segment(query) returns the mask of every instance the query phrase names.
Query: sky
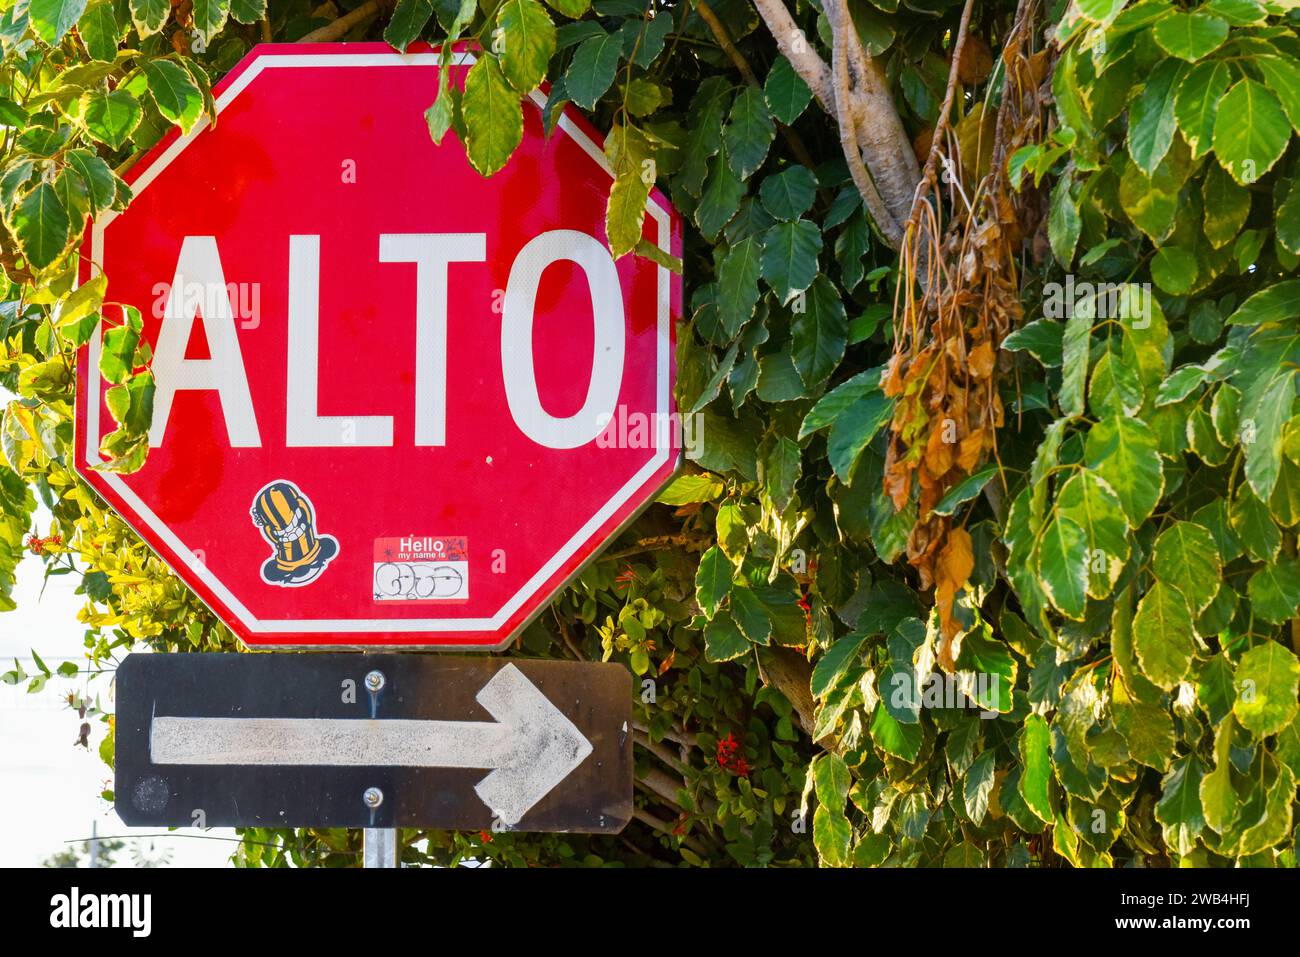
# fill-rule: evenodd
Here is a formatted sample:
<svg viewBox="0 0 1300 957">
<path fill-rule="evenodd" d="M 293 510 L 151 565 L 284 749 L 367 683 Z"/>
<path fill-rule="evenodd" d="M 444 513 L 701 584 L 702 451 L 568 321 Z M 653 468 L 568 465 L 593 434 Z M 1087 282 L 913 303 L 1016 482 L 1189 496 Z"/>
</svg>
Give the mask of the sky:
<svg viewBox="0 0 1300 957">
<path fill-rule="evenodd" d="M 0 849 L 0 867 L 37 866 L 69 842 L 88 839 L 94 826 L 100 836 L 131 836 L 118 858 L 120 865 L 130 866 L 137 846 L 151 861 L 166 858 L 171 866 L 225 866 L 235 845 L 233 830 L 216 828 L 206 832 L 125 827 L 100 793 L 111 784 L 112 773 L 97 754 L 106 728 L 97 720 L 91 722 L 90 750 L 76 745 L 81 720 L 64 700 L 69 693 L 84 688 L 84 676 L 75 679 L 55 678 L 38 694 L 27 694 L 26 683 L 16 686 L 0 685 Z M 85 599 L 73 593 L 81 577 L 75 574 L 52 578 L 41 595 L 43 566 L 39 558 L 29 555 L 19 564 L 15 591 L 16 611 L 0 612 L 0 673 L 12 670 L 15 657 L 28 674 L 38 671 L 30 656 L 33 647 L 52 671 L 64 660 L 76 661 L 84 667 L 83 626 L 75 618 Z M 106 711 L 113 711 L 111 682 L 104 675 L 91 684 Z M 41 506 L 34 521 L 42 534 L 47 531 L 51 515 Z"/>
</svg>

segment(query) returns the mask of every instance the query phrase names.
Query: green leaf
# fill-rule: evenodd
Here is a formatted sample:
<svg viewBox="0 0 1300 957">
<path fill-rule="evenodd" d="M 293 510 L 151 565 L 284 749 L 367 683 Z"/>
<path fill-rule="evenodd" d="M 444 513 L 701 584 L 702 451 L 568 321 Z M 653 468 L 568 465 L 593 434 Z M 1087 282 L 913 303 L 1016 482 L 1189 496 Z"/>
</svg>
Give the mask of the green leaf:
<svg viewBox="0 0 1300 957">
<path fill-rule="evenodd" d="M 714 500 L 726 489 L 720 478 L 709 473 L 679 475 L 660 493 L 656 500 L 662 504 L 679 505 Z"/>
<path fill-rule="evenodd" d="M 1020 796 L 1031 811 L 1046 823 L 1052 823 L 1055 818 L 1050 792 L 1050 784 L 1053 772 L 1050 759 L 1051 737 L 1047 723 L 1041 715 L 1031 713 L 1026 717 L 1019 741 L 1019 752 L 1023 768 L 1018 784 Z"/>
<path fill-rule="evenodd" d="M 1284 323 L 1300 313 L 1300 280 L 1284 280 L 1255 291 L 1225 320 L 1228 325 L 1261 325 L 1269 323 Z"/>
<path fill-rule="evenodd" d="M 58 311 L 58 324 L 61 330 L 73 326 L 83 318 L 100 311 L 107 285 L 107 276 L 101 272 L 78 286 L 63 302 Z"/>
<path fill-rule="evenodd" d="M 35 270 L 43 270 L 59 259 L 69 243 L 71 223 L 67 212 L 60 201 L 53 185 L 41 182 L 23 197 L 12 211 L 9 222 L 24 257 Z"/>
<path fill-rule="evenodd" d="M 190 74 L 182 65 L 171 60 L 156 59 L 144 61 L 141 66 L 148 82 L 148 89 L 161 114 L 168 120 L 180 126 L 183 131 L 188 131 L 203 111 L 203 96 Z"/>
<path fill-rule="evenodd" d="M 1153 36 L 1157 44 L 1172 56 L 1191 62 L 1198 60 L 1217 49 L 1222 45 L 1228 34 L 1228 23 L 1217 17 L 1201 12 L 1186 13 L 1181 11 L 1172 13 L 1156 22 L 1153 28 Z"/>
<path fill-rule="evenodd" d="M 813 669 L 811 679 L 811 693 L 819 700 L 835 688 L 842 676 L 859 661 L 859 652 L 870 636 L 864 633 L 852 633 L 837 640 L 824 651 Z"/>
<path fill-rule="evenodd" d="M 1280 624 L 1295 617 L 1300 604 L 1300 568 L 1293 559 L 1284 559 L 1279 562 L 1265 565 L 1256 571 L 1249 580 L 1247 587 L 1252 612 L 1262 620 L 1274 624 Z"/>
<path fill-rule="evenodd" d="M 489 176 L 503 168 L 522 140 L 523 120 L 519 97 L 506 80 L 494 58 L 484 54 L 472 66 L 466 78 L 462 102 L 462 110 L 467 130 L 466 152 L 471 164 L 482 176 Z"/>
<path fill-rule="evenodd" d="M 1300 691 L 1300 662 L 1291 651 L 1276 641 L 1269 640 L 1244 652 L 1238 663 L 1234 678 L 1237 695 L 1232 712 L 1242 725 L 1258 738 L 1274 735 L 1289 725 L 1296 716 Z"/>
<path fill-rule="evenodd" d="M 1212 164 L 1207 170 L 1203 184 L 1202 193 L 1204 209 L 1204 235 L 1216 249 L 1227 245 L 1237 236 L 1246 220 L 1251 208 L 1251 193 L 1233 181 L 1232 177 L 1217 164 Z"/>
<path fill-rule="evenodd" d="M 1276 97 L 1268 88 L 1249 78 L 1242 78 L 1236 82 L 1221 100 L 1215 122 L 1213 142 L 1217 160 L 1239 184 L 1246 185 L 1255 182 L 1274 165 L 1285 149 L 1290 139 L 1292 129 Z"/>
<path fill-rule="evenodd" d="M 383 33 L 383 40 L 403 54 L 409 45 L 417 39 L 434 12 L 433 0 L 399 0 Z"/>
<path fill-rule="evenodd" d="M 752 236 L 729 247 L 718 269 L 718 292 L 717 303 L 718 313 L 729 339 L 736 337 L 752 316 L 760 295 L 759 284 L 761 253 L 762 248 L 758 239 Z"/>
<path fill-rule="evenodd" d="M 751 642 L 761 645 L 768 645 L 772 634 L 772 621 L 765 607 L 751 588 L 738 584 L 732 588 L 730 595 L 730 607 L 731 615 L 742 632 Z"/>
<path fill-rule="evenodd" d="M 253 24 L 264 18 L 267 13 L 267 0 L 230 0 L 230 14 L 237 22 L 248 25 Z"/>
<path fill-rule="evenodd" d="M 205 42 L 210 41 L 219 32 L 226 22 L 229 12 L 230 0 L 193 0 L 192 7 L 192 22 L 194 30 L 202 36 Z"/>
<path fill-rule="evenodd" d="M 1152 683 L 1165 690 L 1175 687 L 1188 675 L 1195 652 L 1193 618 L 1186 598 L 1175 586 L 1157 580 L 1140 602 L 1133 623 L 1133 642 L 1140 669 Z"/>
<path fill-rule="evenodd" d="M 1174 112 L 1175 94 L 1186 66 L 1177 60 L 1161 60 L 1145 80 L 1136 96 L 1129 105 L 1129 124 L 1127 140 L 1128 154 L 1139 169 L 1149 176 L 1155 172 L 1171 146 L 1176 125 Z"/>
<path fill-rule="evenodd" d="M 1075 308 L 1067 320 L 1062 342 L 1062 383 L 1057 399 L 1062 414 L 1068 417 L 1080 416 L 1084 411 L 1085 389 L 1089 365 L 1090 342 L 1093 323 L 1093 309 Z"/>
<path fill-rule="evenodd" d="M 606 231 L 612 256 L 616 259 L 635 249 L 642 238 L 646 206 L 650 190 L 650 183 L 646 182 L 639 169 L 634 166 L 629 166 L 619 172 L 609 194 L 606 210 Z"/>
<path fill-rule="evenodd" d="M 852 780 L 849 768 L 838 754 L 827 752 L 816 759 L 812 767 L 816 797 L 820 805 L 833 811 L 842 812 L 845 806 Z"/>
<path fill-rule="evenodd" d="M 793 124 L 803 112 L 811 101 L 812 95 L 811 91 L 784 56 L 778 56 L 772 66 L 764 84 L 764 96 L 772 115 L 787 126 Z"/>
<path fill-rule="evenodd" d="M 1008 351 L 1027 351 L 1044 366 L 1048 368 L 1061 367 L 1063 358 L 1063 328 L 1060 323 L 1047 319 L 1038 319 L 1024 325 L 1003 340 L 1002 349 Z"/>
<path fill-rule="evenodd" d="M 970 475 L 952 487 L 931 510 L 936 515 L 951 516 L 959 506 L 973 499 L 980 494 L 988 483 L 999 471 L 997 464 L 990 464 Z"/>
<path fill-rule="evenodd" d="M 116 149 L 120 148 L 128 139 L 142 120 L 143 110 L 134 96 L 123 90 L 108 92 L 98 90 L 86 93 L 81 100 L 82 116 L 88 131 L 94 139 Z"/>
<path fill-rule="evenodd" d="M 1132 527 L 1136 528 L 1146 520 L 1163 494 L 1164 484 L 1163 471 L 1156 435 L 1140 419 L 1115 416 L 1097 422 L 1088 433 L 1085 444 L 1085 465 L 1096 472 L 1116 493 Z"/>
<path fill-rule="evenodd" d="M 976 757 L 966 775 L 963 784 L 963 803 L 967 814 L 977 826 L 981 824 L 988 811 L 990 797 L 996 780 L 996 753 L 992 750 L 985 750 Z"/>
<path fill-rule="evenodd" d="M 1088 544 L 1085 530 L 1072 519 L 1055 510 L 1038 543 L 1036 554 L 1038 572 L 1041 584 L 1052 604 L 1065 616 L 1077 620 L 1083 620 L 1086 607 Z"/>
<path fill-rule="evenodd" d="M 744 636 L 726 611 L 719 611 L 705 627 L 704 631 L 706 660 L 714 662 L 729 661 L 748 653 L 753 646 Z"/>
<path fill-rule="evenodd" d="M 1202 808 L 1200 790 L 1204 769 L 1195 754 L 1188 754 L 1175 762 L 1161 782 L 1161 795 L 1154 812 L 1156 820 L 1164 825 L 1167 843 L 1179 854 L 1189 854 L 1197 845 L 1197 839 L 1206 824 Z"/>
<path fill-rule="evenodd" d="M 778 220 L 787 221 L 798 220 L 812 205 L 816 197 L 817 180 L 814 174 L 804 166 L 791 166 L 782 172 L 765 178 L 760 189 L 760 199 L 765 209 Z"/>
<path fill-rule="evenodd" d="M 1058 493 L 1056 507 L 1058 513 L 1076 523 L 1084 532 L 1087 550 L 1085 558 L 1088 594 L 1098 599 L 1107 597 L 1118 579 L 1130 554 L 1128 526 L 1120 501 L 1111 487 L 1098 475 L 1090 471 L 1080 471 L 1069 478 Z"/>
<path fill-rule="evenodd" d="M 893 416 L 894 400 L 875 390 L 851 403 L 836 419 L 831 428 L 827 443 L 827 455 L 833 470 L 842 482 L 848 483 L 859 456 L 879 431 Z"/>
<path fill-rule="evenodd" d="M 802 311 L 796 310 L 792 325 L 793 361 L 805 386 L 811 388 L 826 380 L 836 368 L 844 355 L 847 341 L 847 316 L 835 286 L 825 276 L 817 276 L 808 292 Z"/>
<path fill-rule="evenodd" d="M 1251 490 L 1248 484 L 1242 484 L 1229 509 L 1229 524 L 1237 534 L 1251 556 L 1258 561 L 1272 561 L 1277 554 L 1281 543 L 1281 534 L 1267 507 Z"/>
<path fill-rule="evenodd" d="M 874 743 L 882 750 L 904 761 L 911 762 L 918 756 L 924 739 L 923 725 L 919 723 L 913 724 L 905 724 L 896 720 L 885 707 L 883 701 L 877 705 L 870 729 L 870 735 Z"/>
<path fill-rule="evenodd" d="M 713 619 L 721 603 L 731 591 L 735 569 L 731 562 L 723 552 L 716 545 L 703 552 L 695 578 L 697 602 L 707 618 Z"/>
<path fill-rule="evenodd" d="M 852 836 L 852 827 L 842 811 L 838 812 L 829 809 L 820 804 L 814 813 L 813 824 L 813 833 L 814 845 L 821 861 L 828 866 L 835 867 L 847 866 L 849 862 L 849 848 Z"/>
<path fill-rule="evenodd" d="M 1206 824 L 1217 833 L 1224 835 L 1239 816 L 1239 800 L 1231 779 L 1231 744 L 1235 722 L 1229 716 L 1215 730 L 1215 768 L 1203 776 L 1198 789 Z"/>
<path fill-rule="evenodd" d="M 735 215 L 745 191 L 745 186 L 732 172 L 723 154 L 719 152 L 715 157 L 700 202 L 695 211 L 695 221 L 705 239 L 712 242 L 720 231 Z M 820 246 L 820 236 L 816 239 Z"/>
<path fill-rule="evenodd" d="M 800 219 L 794 222 L 779 222 L 764 233 L 761 272 L 782 303 L 788 303 L 811 285 L 818 272 L 818 259 L 822 246 L 820 231 L 812 222 Z"/>
<path fill-rule="evenodd" d="M 130 0 L 130 7 L 132 20 L 141 38 L 146 37 L 161 30 L 168 18 L 171 8 L 169 0 Z"/>
<path fill-rule="evenodd" d="M 1214 60 L 1196 65 L 1185 74 L 1177 90 L 1174 106 L 1175 120 L 1190 148 L 1194 160 L 1210 150 L 1219 103 L 1229 84 L 1232 75 L 1227 65 L 1221 60 Z"/>
<path fill-rule="evenodd" d="M 566 88 L 572 101 L 587 110 L 591 110 L 613 83 L 622 52 L 622 38 L 615 33 L 601 36 L 595 36 L 583 41 L 577 48 L 565 77 Z"/>
<path fill-rule="evenodd" d="M 775 134 L 775 127 L 759 88 L 747 86 L 735 98 L 728 123 L 723 132 L 723 141 L 733 171 L 742 179 L 747 178 L 763 163 Z"/>
<path fill-rule="evenodd" d="M 86 0 L 32 0 L 28 6 L 28 18 L 33 31 L 46 43 L 52 46 L 58 45 L 61 40 L 80 18 L 86 7 Z"/>
<path fill-rule="evenodd" d="M 1156 578 L 1177 588 L 1189 604 L 1193 615 L 1199 615 L 1212 601 L 1220 586 L 1221 561 L 1217 546 L 1209 530 L 1192 522 L 1178 521 L 1168 526 L 1156 540 L 1152 556 L 1152 567 Z"/>
<path fill-rule="evenodd" d="M 1292 58 L 1268 56 L 1251 57 L 1250 62 L 1260 70 L 1269 88 L 1277 97 L 1293 128 L 1300 133 L 1300 66 Z"/>
<path fill-rule="evenodd" d="M 545 77 L 547 66 L 556 49 L 556 34 L 554 25 L 543 6 L 535 0 L 506 0 L 498 10 L 497 19 L 498 26 L 504 33 L 504 44 L 500 58 L 502 71 L 513 87 L 521 94 L 531 93 Z"/>
<path fill-rule="evenodd" d="M 134 359 L 136 348 L 139 342 L 139 331 L 129 325 L 121 325 L 106 330 L 103 337 L 99 365 L 100 374 L 109 382 L 116 384 L 125 383 L 130 376 L 135 364 Z"/>
<path fill-rule="evenodd" d="M 1058 181 L 1051 194 L 1048 228 L 1049 240 L 1054 256 L 1063 269 L 1069 270 L 1072 262 L 1082 226 L 1077 204 L 1071 192 L 1072 178 L 1064 175 Z"/>
<path fill-rule="evenodd" d="M 590 7 L 590 0 L 547 0 L 549 6 L 561 14 L 572 19 L 576 19 L 582 16 Z"/>
<path fill-rule="evenodd" d="M 779 512 L 783 512 L 794 498 L 797 483 L 801 473 L 801 451 L 797 441 L 781 436 L 774 443 L 765 464 L 765 477 L 767 493 Z"/>
<path fill-rule="evenodd" d="M 1166 705 L 1132 699 L 1123 683 L 1117 683 L 1113 690 L 1111 708 L 1116 728 L 1124 739 L 1132 760 L 1162 772 L 1167 769 L 1175 752 L 1175 737 L 1173 723 Z"/>
<path fill-rule="evenodd" d="M 974 629 L 963 636 L 956 664 L 958 683 L 962 692 L 980 708 L 990 712 L 1009 713 L 1014 707 L 1013 695 L 1019 667 L 1007 644 L 991 637 L 991 631 L 984 629 Z"/>
</svg>

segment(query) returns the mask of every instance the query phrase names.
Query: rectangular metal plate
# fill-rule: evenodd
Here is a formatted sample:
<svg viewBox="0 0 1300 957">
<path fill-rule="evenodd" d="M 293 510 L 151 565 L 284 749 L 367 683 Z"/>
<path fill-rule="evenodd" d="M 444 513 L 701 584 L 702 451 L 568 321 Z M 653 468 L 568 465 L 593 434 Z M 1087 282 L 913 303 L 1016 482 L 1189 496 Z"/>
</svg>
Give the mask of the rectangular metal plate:
<svg viewBox="0 0 1300 957">
<path fill-rule="evenodd" d="M 632 814 L 631 675 L 618 664 L 383 654 L 130 654 L 116 672 L 115 807 L 125 824 L 156 826 L 217 826 L 412 827 L 475 830 L 618 832 Z M 369 692 L 365 676 L 374 671 L 383 675 L 382 689 Z M 378 806 L 370 807 L 363 796 L 373 787 L 383 794 Z"/>
</svg>

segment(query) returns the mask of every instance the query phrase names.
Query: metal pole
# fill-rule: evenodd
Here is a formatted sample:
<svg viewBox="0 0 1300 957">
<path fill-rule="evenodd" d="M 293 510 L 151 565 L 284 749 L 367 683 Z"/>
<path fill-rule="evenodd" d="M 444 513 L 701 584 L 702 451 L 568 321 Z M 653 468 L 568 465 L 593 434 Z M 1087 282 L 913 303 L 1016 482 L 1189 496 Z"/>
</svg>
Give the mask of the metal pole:
<svg viewBox="0 0 1300 957">
<path fill-rule="evenodd" d="M 399 864 L 397 828 L 364 828 L 363 833 L 363 868 L 397 868 Z"/>
<path fill-rule="evenodd" d="M 98 860 L 99 856 L 99 843 L 97 837 L 97 820 L 92 820 L 92 832 L 91 839 L 89 843 L 89 868 L 98 868 L 99 864 Z"/>
</svg>

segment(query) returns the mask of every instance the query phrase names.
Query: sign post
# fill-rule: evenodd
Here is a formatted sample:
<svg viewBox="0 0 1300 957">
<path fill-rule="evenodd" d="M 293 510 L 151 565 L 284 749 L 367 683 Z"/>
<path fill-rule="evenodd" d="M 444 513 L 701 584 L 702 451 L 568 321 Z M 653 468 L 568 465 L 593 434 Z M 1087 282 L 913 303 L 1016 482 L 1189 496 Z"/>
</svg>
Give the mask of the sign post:
<svg viewBox="0 0 1300 957">
<path fill-rule="evenodd" d="M 432 144 L 423 116 L 445 58 L 425 46 L 400 55 L 384 44 L 258 45 L 213 90 L 218 122 L 171 133 L 125 175 L 135 195 L 129 208 L 95 220 L 85 243 L 86 274 L 109 276 L 109 298 L 150 349 L 155 386 L 147 462 L 130 475 L 115 472 L 100 450 L 120 403 L 99 371 L 120 344 L 97 330 L 78 361 L 77 471 L 250 649 L 354 651 L 348 655 L 130 655 L 118 673 L 117 810 L 127 824 L 362 827 L 367 866 L 397 865 L 397 827 L 617 832 L 631 817 L 630 675 L 619 665 L 354 653 L 421 650 L 501 651 L 672 476 L 682 453 L 674 398 L 674 323 L 681 315 L 681 278 L 659 263 L 681 256 L 681 219 L 657 189 L 646 200 L 643 239 L 659 254 L 611 259 L 603 226 L 612 173 L 598 133 L 568 108 L 546 132 L 541 90 L 525 103 L 523 140 L 507 168 L 487 179 L 476 174 L 456 136 Z M 460 46 L 445 59 L 452 84 L 462 88 L 476 53 Z"/>
</svg>

